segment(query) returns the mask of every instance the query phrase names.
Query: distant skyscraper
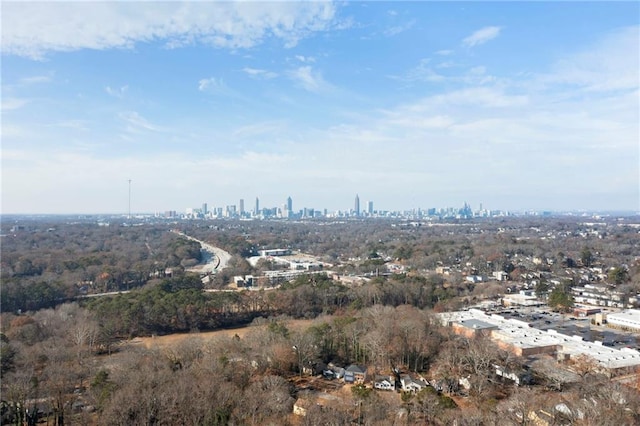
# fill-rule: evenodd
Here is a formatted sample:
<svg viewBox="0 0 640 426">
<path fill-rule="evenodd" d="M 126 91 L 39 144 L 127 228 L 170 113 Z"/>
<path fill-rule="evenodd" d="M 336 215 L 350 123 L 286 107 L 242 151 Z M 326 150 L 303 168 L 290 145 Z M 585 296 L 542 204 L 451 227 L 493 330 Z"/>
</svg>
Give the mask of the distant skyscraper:
<svg viewBox="0 0 640 426">
<path fill-rule="evenodd" d="M 228 217 L 234 217 L 236 214 L 236 206 L 234 205 L 227 205 L 225 211 L 225 216 Z"/>
<path fill-rule="evenodd" d="M 371 215 L 373 214 L 374 210 L 373 205 L 373 201 L 368 201 L 368 214 Z"/>
<path fill-rule="evenodd" d="M 290 212 L 292 212 L 292 198 L 290 197 L 287 198 L 286 209 Z"/>
<path fill-rule="evenodd" d="M 239 202 L 239 211 L 240 215 L 243 215 L 245 210 L 244 207 L 244 199 L 240 199 Z"/>
<path fill-rule="evenodd" d="M 360 202 L 359 197 L 357 194 L 355 198 L 354 211 L 355 211 L 355 215 L 358 216 L 360 215 Z"/>
<path fill-rule="evenodd" d="M 257 196 L 255 200 L 255 205 L 254 214 L 257 215 L 258 215 L 260 210 L 259 207 L 259 199 Z"/>
<path fill-rule="evenodd" d="M 208 207 L 207 203 L 203 203 L 202 206 L 202 214 L 206 216 L 208 212 Z"/>
</svg>

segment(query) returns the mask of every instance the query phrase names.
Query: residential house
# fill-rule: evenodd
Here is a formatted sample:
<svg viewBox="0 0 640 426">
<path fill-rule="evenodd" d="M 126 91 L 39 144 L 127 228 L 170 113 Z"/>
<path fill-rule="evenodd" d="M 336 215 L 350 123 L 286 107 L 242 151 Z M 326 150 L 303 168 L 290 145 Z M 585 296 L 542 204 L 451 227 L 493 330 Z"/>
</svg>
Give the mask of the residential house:
<svg viewBox="0 0 640 426">
<path fill-rule="evenodd" d="M 306 366 L 303 366 L 302 370 L 303 374 L 315 376 L 321 374 L 326 370 L 327 370 L 327 365 L 321 362 L 316 362 Z"/>
<path fill-rule="evenodd" d="M 337 379 L 341 379 L 344 377 L 345 373 L 345 369 L 332 363 L 328 363 L 327 370 L 329 370 L 333 372 L 333 377 Z M 325 374 L 323 371 L 323 375 Z"/>
<path fill-rule="evenodd" d="M 393 375 L 389 376 L 377 375 L 374 380 L 374 388 L 382 390 L 395 390 L 395 378 Z"/>
<path fill-rule="evenodd" d="M 328 380 L 332 380 L 336 378 L 336 373 L 334 373 L 334 371 L 328 368 L 322 371 L 322 377 Z"/>
<path fill-rule="evenodd" d="M 623 308 L 630 303 L 629 296 L 606 285 L 596 284 L 587 284 L 582 287 L 572 287 L 571 291 L 575 302 L 580 303 L 599 306 L 605 306 Z"/>
<path fill-rule="evenodd" d="M 465 279 L 466 281 L 472 283 L 478 283 L 483 282 L 483 277 L 478 275 L 469 275 L 465 277 Z"/>
<path fill-rule="evenodd" d="M 416 393 L 420 391 L 425 388 L 428 384 L 424 379 L 420 378 L 415 378 L 407 374 L 408 375 L 402 375 L 400 379 L 402 390 L 406 392 L 414 392 Z"/>
<path fill-rule="evenodd" d="M 352 383 L 361 384 L 365 382 L 366 376 L 366 367 L 354 364 L 352 364 L 346 368 L 344 374 L 344 379 L 345 383 Z"/>
<path fill-rule="evenodd" d="M 519 369 L 515 370 L 503 367 L 498 365 L 494 365 L 496 375 L 512 381 L 519 386 L 524 384 L 529 385 L 533 384 L 533 378 L 530 372 L 523 369 Z"/>
<path fill-rule="evenodd" d="M 495 271 L 494 273 L 493 271 L 493 276 L 496 280 L 501 281 L 507 281 L 509 277 L 509 274 L 504 271 Z"/>
</svg>

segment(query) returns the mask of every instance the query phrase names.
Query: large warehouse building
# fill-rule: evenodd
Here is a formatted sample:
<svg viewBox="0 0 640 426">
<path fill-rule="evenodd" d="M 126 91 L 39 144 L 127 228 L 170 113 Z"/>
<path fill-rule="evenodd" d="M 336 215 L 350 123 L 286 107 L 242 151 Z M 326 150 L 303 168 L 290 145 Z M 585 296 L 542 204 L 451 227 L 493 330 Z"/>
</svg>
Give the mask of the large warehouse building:
<svg viewBox="0 0 640 426">
<path fill-rule="evenodd" d="M 626 329 L 635 330 L 640 330 L 640 310 L 634 309 L 629 309 L 618 313 L 610 314 L 606 315 L 607 322 L 609 325 Z"/>
<path fill-rule="evenodd" d="M 594 359 L 603 370 L 607 370 L 611 374 L 622 374 L 627 370 L 640 366 L 640 351 L 628 348 L 618 349 L 606 346 L 599 342 L 592 342 L 584 341 L 582 337 L 575 335 L 571 336 L 560 333 L 552 329 L 545 331 L 533 328 L 526 322 L 514 319 L 505 319 L 502 315 L 488 314 L 481 310 L 471 309 L 467 311 L 452 312 L 437 314 L 443 325 L 450 326 L 459 334 L 467 336 L 475 334 L 483 334 L 489 337 L 505 350 L 509 350 L 520 356 L 528 356 L 540 354 L 556 355 L 558 359 L 569 360 L 578 355 L 587 355 Z M 640 311 L 636 311 L 636 315 L 640 315 Z"/>
</svg>

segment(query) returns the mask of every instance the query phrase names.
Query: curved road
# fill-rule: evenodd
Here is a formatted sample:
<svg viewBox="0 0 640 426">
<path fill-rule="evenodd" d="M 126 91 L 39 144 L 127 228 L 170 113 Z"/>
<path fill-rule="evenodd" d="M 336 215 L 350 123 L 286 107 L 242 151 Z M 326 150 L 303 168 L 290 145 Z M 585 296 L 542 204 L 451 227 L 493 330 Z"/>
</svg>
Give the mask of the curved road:
<svg viewBox="0 0 640 426">
<path fill-rule="evenodd" d="M 228 262 L 231 257 L 231 254 L 217 247 L 211 245 L 180 232 L 172 231 L 189 239 L 200 243 L 203 256 L 203 261 L 199 264 L 193 267 L 185 269 L 188 271 L 195 272 L 202 274 L 214 273 L 226 267 Z M 125 291 L 117 291 L 76 296 L 76 298 L 91 298 L 129 293 L 131 291 L 127 290 Z M 237 290 L 218 290 L 208 289 L 207 292 L 220 291 L 239 291 Z"/>
<path fill-rule="evenodd" d="M 214 273 L 221 269 L 225 268 L 231 256 L 231 254 L 219 248 L 192 237 L 180 232 L 174 231 L 178 234 L 190 240 L 200 243 L 202 249 L 203 261 L 198 265 L 187 269 L 187 271 L 196 272 L 203 274 Z"/>
</svg>

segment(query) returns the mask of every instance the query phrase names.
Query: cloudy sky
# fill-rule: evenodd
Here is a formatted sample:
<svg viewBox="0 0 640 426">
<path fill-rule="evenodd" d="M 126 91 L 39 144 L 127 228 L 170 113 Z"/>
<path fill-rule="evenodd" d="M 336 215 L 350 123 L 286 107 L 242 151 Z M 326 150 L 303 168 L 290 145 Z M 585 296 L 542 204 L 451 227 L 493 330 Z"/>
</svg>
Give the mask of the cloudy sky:
<svg viewBox="0 0 640 426">
<path fill-rule="evenodd" d="M 372 199 L 376 209 L 393 210 L 470 205 L 513 210 L 639 210 L 640 8 L 638 2 L 470 2 L 226 2 L 164 3 L 146 2 L 2 2 L 2 213 L 126 213 L 130 178 L 133 212 L 180 211 L 207 202 L 211 207 L 237 204 L 242 197 L 249 206 L 259 196 L 262 206 L 280 206 L 291 195 L 295 208 L 350 209 L 357 192 L 362 203 Z"/>
</svg>

